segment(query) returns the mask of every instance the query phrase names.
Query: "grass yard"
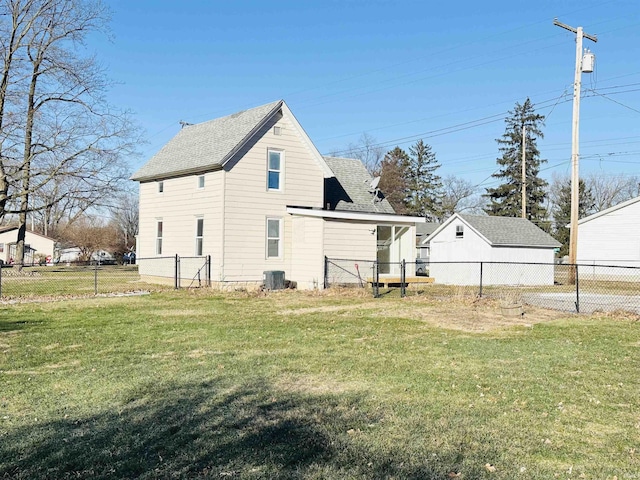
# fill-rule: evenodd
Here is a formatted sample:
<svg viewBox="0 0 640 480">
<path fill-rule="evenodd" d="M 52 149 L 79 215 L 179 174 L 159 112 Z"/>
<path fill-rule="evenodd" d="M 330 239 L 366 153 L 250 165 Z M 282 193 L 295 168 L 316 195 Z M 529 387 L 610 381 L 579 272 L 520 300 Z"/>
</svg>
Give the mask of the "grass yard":
<svg viewBox="0 0 640 480">
<path fill-rule="evenodd" d="M 136 297 L 99 298 L 60 302 L 0 306 L 0 478 L 35 479 L 91 478 L 394 479 L 640 479 L 640 321 L 632 316 L 570 316 L 539 309 L 528 309 L 524 316 L 505 317 L 491 300 L 437 299 L 426 297 L 372 299 L 369 294 L 280 292 L 267 295 L 255 294 L 171 291 Z"/>
</svg>

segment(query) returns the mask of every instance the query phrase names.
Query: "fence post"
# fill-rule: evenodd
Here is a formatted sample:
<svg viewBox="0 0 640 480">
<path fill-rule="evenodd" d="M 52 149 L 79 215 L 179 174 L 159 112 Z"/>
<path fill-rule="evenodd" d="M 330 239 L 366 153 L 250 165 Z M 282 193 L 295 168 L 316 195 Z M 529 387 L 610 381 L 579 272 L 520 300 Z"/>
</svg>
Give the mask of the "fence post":
<svg viewBox="0 0 640 480">
<path fill-rule="evenodd" d="M 98 263 L 96 260 L 94 268 L 94 295 L 97 295 L 98 293 Z"/>
<path fill-rule="evenodd" d="M 2 296 L 2 265 L 0 265 L 0 299 Z"/>
<path fill-rule="evenodd" d="M 175 254 L 174 273 L 174 289 L 179 289 L 179 258 L 178 254 Z"/>
<path fill-rule="evenodd" d="M 211 287 L 211 255 L 207 255 L 207 259 L 206 260 L 207 264 L 206 271 L 206 283 L 207 287 Z"/>
<path fill-rule="evenodd" d="M 404 298 L 406 295 L 406 283 L 405 285 L 406 277 L 406 261 L 404 258 L 401 263 L 401 279 L 400 277 L 401 285 L 401 298 Z"/>
<path fill-rule="evenodd" d="M 379 267 L 377 259 L 373 264 L 373 294 L 374 298 L 378 298 L 379 296 Z"/>
<path fill-rule="evenodd" d="M 575 305 L 577 314 L 578 313 L 580 313 L 579 294 L 579 277 L 578 266 L 576 263 L 575 268 L 575 275 L 576 295 L 576 300 Z"/>
<path fill-rule="evenodd" d="M 482 297 L 483 281 L 483 263 L 481 260 L 480 265 L 480 278 L 479 293 L 479 297 Z"/>
<path fill-rule="evenodd" d="M 324 272 L 323 287 L 324 289 L 329 288 L 328 275 L 328 268 L 329 264 L 328 257 L 324 255 Z"/>
</svg>

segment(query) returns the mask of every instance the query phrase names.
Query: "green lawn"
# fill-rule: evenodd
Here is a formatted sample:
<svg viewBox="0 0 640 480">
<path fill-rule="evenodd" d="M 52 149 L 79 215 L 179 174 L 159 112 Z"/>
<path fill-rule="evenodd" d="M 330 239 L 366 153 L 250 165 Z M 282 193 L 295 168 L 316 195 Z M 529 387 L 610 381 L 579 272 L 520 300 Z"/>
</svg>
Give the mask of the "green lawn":
<svg viewBox="0 0 640 480">
<path fill-rule="evenodd" d="M 442 328 L 442 311 L 459 300 L 371 298 L 369 294 L 317 295 L 289 292 L 261 295 L 171 291 L 136 297 L 102 298 L 0 307 L 0 478 L 151 478 L 478 479 L 623 479 L 640 478 L 640 322 L 635 318 L 570 316 L 538 322 L 534 311 L 527 320 L 532 324 L 506 325 L 503 318 L 494 329 L 461 329 L 453 317 L 450 328 Z"/>
</svg>

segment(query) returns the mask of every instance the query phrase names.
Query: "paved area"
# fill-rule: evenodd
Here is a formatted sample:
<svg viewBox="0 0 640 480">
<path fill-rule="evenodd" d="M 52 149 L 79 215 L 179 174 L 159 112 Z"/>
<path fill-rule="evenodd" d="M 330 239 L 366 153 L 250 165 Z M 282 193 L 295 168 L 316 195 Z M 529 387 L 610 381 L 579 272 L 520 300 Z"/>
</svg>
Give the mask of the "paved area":
<svg viewBox="0 0 640 480">
<path fill-rule="evenodd" d="M 640 314 L 640 295 L 621 295 L 589 293 L 580 293 L 579 298 L 579 313 L 592 313 L 596 311 L 610 311 L 621 310 Z M 522 296 L 523 302 L 529 304 L 547 308 L 570 312 L 576 312 L 576 293 L 527 293 Z"/>
</svg>

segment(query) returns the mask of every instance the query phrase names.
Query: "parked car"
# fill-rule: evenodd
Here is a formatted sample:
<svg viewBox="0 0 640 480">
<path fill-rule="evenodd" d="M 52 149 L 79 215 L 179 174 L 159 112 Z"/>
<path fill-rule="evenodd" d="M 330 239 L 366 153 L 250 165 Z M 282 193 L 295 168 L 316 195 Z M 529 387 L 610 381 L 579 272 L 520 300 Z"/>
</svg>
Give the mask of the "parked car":
<svg viewBox="0 0 640 480">
<path fill-rule="evenodd" d="M 416 276 L 428 276 L 429 273 L 428 268 L 428 261 L 418 258 L 416 260 Z"/>
<path fill-rule="evenodd" d="M 136 262 L 136 253 L 134 252 L 125 252 L 123 255 L 123 264 L 135 264 Z"/>
</svg>

